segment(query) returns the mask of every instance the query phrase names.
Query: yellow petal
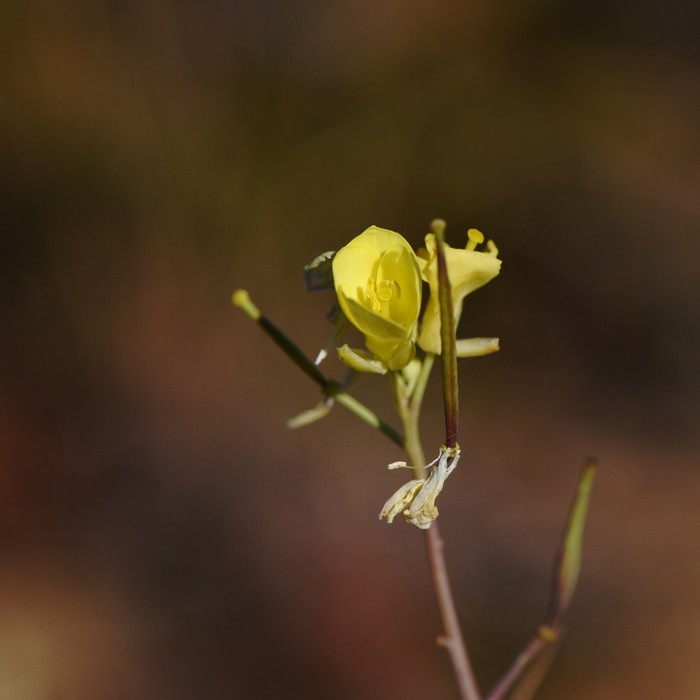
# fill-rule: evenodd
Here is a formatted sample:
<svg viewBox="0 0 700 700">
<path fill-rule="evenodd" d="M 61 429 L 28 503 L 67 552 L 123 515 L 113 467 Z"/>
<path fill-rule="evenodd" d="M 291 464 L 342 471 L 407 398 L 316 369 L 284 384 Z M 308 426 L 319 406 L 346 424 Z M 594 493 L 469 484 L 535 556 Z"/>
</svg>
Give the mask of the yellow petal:
<svg viewBox="0 0 700 700">
<path fill-rule="evenodd" d="M 415 352 L 414 342 L 416 325 L 420 311 L 422 290 L 421 273 L 415 254 L 406 240 L 398 233 L 372 226 L 347 244 L 332 259 L 333 277 L 339 304 L 343 312 L 352 325 L 364 334 L 367 346 L 374 356 L 367 358 L 354 351 L 352 356 L 345 350 L 340 358 L 347 364 L 365 367 L 359 371 L 374 371 L 366 364 L 378 360 L 385 369 L 400 370 L 413 359 Z"/>
<path fill-rule="evenodd" d="M 388 310 L 391 319 L 408 329 L 412 328 L 416 323 L 420 309 L 422 288 L 420 271 L 413 251 L 407 243 L 406 246 L 397 246 L 387 250 L 380 258 L 377 273 L 377 285 L 386 282 L 390 284 L 395 284 Z"/>
<path fill-rule="evenodd" d="M 463 298 L 498 275 L 502 262 L 491 252 L 485 253 L 474 250 L 458 249 L 445 245 L 445 256 L 451 289 L 456 323 L 461 318 Z M 436 242 L 434 234 L 428 234 L 425 239 L 426 249 L 419 252 L 419 262 L 423 279 L 430 284 L 430 298 L 425 310 L 417 343 L 426 351 L 437 354 L 441 352 L 440 327 L 440 313 L 438 297 L 437 256 Z M 473 233 L 471 243 L 475 242 Z"/>
<path fill-rule="evenodd" d="M 412 360 L 415 355 L 415 345 L 413 341 L 407 339 L 396 341 L 390 340 L 388 341 L 366 336 L 366 344 L 368 349 L 387 367 L 392 370 L 402 369 Z"/>
<path fill-rule="evenodd" d="M 337 292 L 339 303 L 348 320 L 359 330 L 366 335 L 378 338 L 405 339 L 410 331 L 403 326 L 387 318 L 375 313 L 354 299 L 346 296 L 343 288 L 339 286 Z"/>
</svg>

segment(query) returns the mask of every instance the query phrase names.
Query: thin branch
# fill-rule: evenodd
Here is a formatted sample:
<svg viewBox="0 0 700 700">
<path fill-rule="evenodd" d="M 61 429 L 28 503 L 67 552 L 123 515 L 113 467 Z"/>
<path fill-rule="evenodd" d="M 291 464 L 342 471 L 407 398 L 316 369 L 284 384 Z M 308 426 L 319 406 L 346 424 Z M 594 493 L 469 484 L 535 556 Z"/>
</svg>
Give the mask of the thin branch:
<svg viewBox="0 0 700 700">
<path fill-rule="evenodd" d="M 427 386 L 428 379 L 434 363 L 435 355 L 431 353 L 427 353 L 422 361 L 419 373 L 413 393 L 410 398 L 410 408 L 414 413 L 419 414 L 421 405 Z"/>
<path fill-rule="evenodd" d="M 480 700 L 481 696 L 475 680 L 462 634 L 451 588 L 444 555 L 444 542 L 440 534 L 438 522 L 434 521 L 425 532 L 425 541 L 433 583 L 444 629 L 444 635 L 438 639 L 438 643 L 445 647 L 449 654 L 462 700 Z"/>
<path fill-rule="evenodd" d="M 537 687 L 537 680 L 533 678 L 537 673 L 537 662 L 547 648 L 555 650 L 564 630 L 567 612 L 578 580 L 581 558 L 583 533 L 593 482 L 598 468 L 595 458 L 588 458 L 583 464 L 576 492 L 572 502 L 560 546 L 554 560 L 549 604 L 542 623 L 535 634 L 487 696 L 486 700 L 504 700 L 509 697 L 516 686 L 527 680 L 531 681 L 531 689 L 533 694 Z"/>
<path fill-rule="evenodd" d="M 334 397 L 337 402 L 345 407 L 370 426 L 378 430 L 393 442 L 400 447 L 404 447 L 404 438 L 391 426 L 378 417 L 376 414 L 355 398 L 344 390 L 340 385 L 333 381 L 327 380 L 323 387 L 324 395 Z"/>
<path fill-rule="evenodd" d="M 252 301 L 247 291 L 238 289 L 233 295 L 232 300 L 234 305 L 242 309 L 252 320 L 256 321 L 262 329 L 302 371 L 321 387 L 324 396 L 331 397 L 366 423 L 381 432 L 400 447 L 404 447 L 404 439 L 394 428 L 382 420 L 371 410 L 344 390 L 342 386 L 333 380 L 327 378 L 318 368 L 288 336 L 266 317 L 262 314 Z"/>
</svg>

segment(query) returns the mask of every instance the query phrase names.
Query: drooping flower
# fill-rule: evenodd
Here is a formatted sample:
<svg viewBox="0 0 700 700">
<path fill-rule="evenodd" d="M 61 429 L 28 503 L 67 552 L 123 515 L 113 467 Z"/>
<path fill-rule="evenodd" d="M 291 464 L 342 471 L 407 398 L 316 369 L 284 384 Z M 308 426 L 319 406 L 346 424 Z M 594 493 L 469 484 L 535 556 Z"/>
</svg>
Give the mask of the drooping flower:
<svg viewBox="0 0 700 700">
<path fill-rule="evenodd" d="M 424 479 L 413 479 L 403 485 L 387 500 L 380 513 L 380 519 L 385 519 L 391 524 L 396 516 L 403 515 L 406 521 L 422 529 L 427 529 L 439 515 L 435 500 L 442 490 L 447 478 L 457 466 L 460 456 L 460 448 L 447 448 L 443 446 L 440 451 L 438 457 L 424 468 L 429 470 L 429 475 Z M 404 462 L 395 462 L 389 465 L 389 469 L 402 468 L 411 468 Z"/>
<path fill-rule="evenodd" d="M 421 274 L 416 256 L 408 242 L 398 233 L 372 225 L 336 253 L 332 265 L 334 284 L 341 309 L 352 325 L 364 334 L 368 352 L 345 345 L 337 350 L 341 360 L 357 371 L 383 373 L 405 367 L 414 357 L 416 328 L 421 302 Z"/>
<path fill-rule="evenodd" d="M 464 297 L 485 284 L 498 275 L 502 262 L 497 256 L 499 252 L 490 240 L 487 245 L 488 252 L 475 251 L 476 246 L 484 241 L 484 235 L 476 229 L 469 229 L 468 234 L 469 240 L 465 249 L 457 249 L 445 244 L 445 256 L 452 295 L 455 323 L 459 322 L 461 316 Z M 431 233 L 425 237 L 426 248 L 418 251 L 418 259 L 423 279 L 430 285 L 430 297 L 424 314 L 418 339 L 419 346 L 427 352 L 437 354 L 441 353 L 440 322 L 440 312 L 438 292 L 437 245 L 435 235 Z M 498 338 L 474 338 L 463 340 L 457 340 L 457 356 L 464 357 L 485 354 L 498 350 Z"/>
</svg>

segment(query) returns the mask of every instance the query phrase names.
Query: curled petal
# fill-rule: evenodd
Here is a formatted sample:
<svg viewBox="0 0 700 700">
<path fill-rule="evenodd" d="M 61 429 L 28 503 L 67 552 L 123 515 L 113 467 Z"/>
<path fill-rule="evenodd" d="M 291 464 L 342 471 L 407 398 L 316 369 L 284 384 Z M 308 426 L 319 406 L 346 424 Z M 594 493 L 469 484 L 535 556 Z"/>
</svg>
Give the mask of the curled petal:
<svg viewBox="0 0 700 700">
<path fill-rule="evenodd" d="M 445 244 L 445 255 L 450 283 L 456 323 L 460 319 L 464 297 L 485 284 L 498 275 L 501 265 L 501 260 L 497 258 L 493 249 L 489 246 L 489 252 L 474 251 L 475 244 L 483 239 L 483 235 L 473 229 L 469 232 L 470 239 L 467 249 L 457 249 Z M 418 345 L 427 352 L 437 354 L 441 353 L 440 324 L 440 313 L 438 295 L 437 254 L 436 242 L 434 234 L 428 234 L 425 239 L 426 249 L 419 251 L 418 259 L 423 279 L 430 285 L 430 297 L 424 314 L 418 339 Z"/>
<path fill-rule="evenodd" d="M 392 523 L 394 518 L 398 515 L 404 513 L 416 494 L 424 483 L 424 479 L 416 479 L 408 482 L 400 487 L 387 501 L 383 507 L 379 517 L 381 519 L 386 519 L 388 523 Z"/>
</svg>

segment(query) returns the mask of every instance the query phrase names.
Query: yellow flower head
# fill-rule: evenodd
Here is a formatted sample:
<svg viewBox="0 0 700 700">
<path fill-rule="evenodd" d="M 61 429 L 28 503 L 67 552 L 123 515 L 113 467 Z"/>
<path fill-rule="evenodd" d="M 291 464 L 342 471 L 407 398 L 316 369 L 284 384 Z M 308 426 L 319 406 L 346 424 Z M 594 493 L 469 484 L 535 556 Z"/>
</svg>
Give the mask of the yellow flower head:
<svg viewBox="0 0 700 700">
<path fill-rule="evenodd" d="M 415 355 L 415 331 L 421 303 L 421 274 L 415 254 L 406 240 L 398 233 L 375 226 L 371 226 L 336 253 L 332 264 L 334 284 L 340 305 L 346 317 L 364 336 L 369 353 L 344 346 L 338 350 L 341 360 L 357 371 L 385 373 L 387 369 L 396 370 L 405 367 Z"/>
<path fill-rule="evenodd" d="M 488 244 L 488 252 L 475 251 L 476 245 L 484 241 L 484 235 L 476 229 L 470 229 L 468 233 L 469 240 L 465 249 L 455 249 L 445 243 L 445 255 L 452 296 L 455 320 L 457 324 L 461 316 L 463 300 L 465 296 L 487 283 L 499 273 L 501 264 L 496 247 L 490 240 Z M 418 343 L 424 351 L 436 354 L 441 353 L 440 322 L 440 313 L 438 291 L 437 248 L 435 235 L 431 233 L 425 237 L 426 249 L 419 251 L 418 258 L 423 278 L 430 285 L 430 297 L 423 318 Z M 457 341 L 457 352 L 458 356 L 484 353 L 477 348 L 473 348 L 467 341 Z M 483 339 L 496 342 L 495 346 L 486 344 L 485 348 L 487 352 L 497 349 L 497 339 Z M 464 352 L 460 352 L 461 344 L 464 344 Z"/>
</svg>

